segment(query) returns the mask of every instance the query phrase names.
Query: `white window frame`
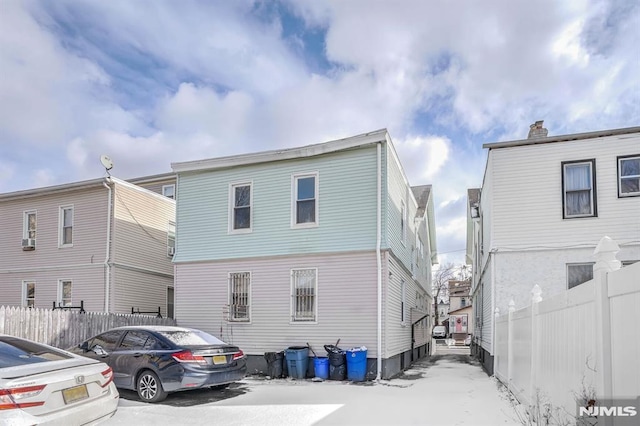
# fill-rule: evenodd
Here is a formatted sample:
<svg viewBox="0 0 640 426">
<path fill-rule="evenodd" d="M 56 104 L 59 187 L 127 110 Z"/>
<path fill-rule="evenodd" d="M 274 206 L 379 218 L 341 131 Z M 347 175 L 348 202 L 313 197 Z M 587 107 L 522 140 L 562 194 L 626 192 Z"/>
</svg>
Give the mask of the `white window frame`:
<svg viewBox="0 0 640 426">
<path fill-rule="evenodd" d="M 630 175 L 622 176 L 622 161 L 636 160 L 640 161 L 640 155 L 626 155 L 617 157 L 617 174 L 618 196 L 619 198 L 634 197 L 640 196 L 640 191 L 634 192 L 622 192 L 622 179 L 636 179 L 640 180 L 640 175 Z"/>
<path fill-rule="evenodd" d="M 59 279 L 58 282 L 57 297 L 57 301 L 58 305 L 63 307 L 68 306 L 73 306 L 73 280 L 69 279 Z M 68 304 L 65 304 L 64 293 L 64 283 L 69 283 L 71 286 L 71 296 L 68 301 Z"/>
<path fill-rule="evenodd" d="M 236 271 L 228 273 L 228 293 L 229 315 L 229 321 L 236 323 L 251 323 L 251 309 L 252 305 L 251 298 L 251 293 L 252 273 L 249 271 L 241 271 L 239 272 Z M 235 275 L 239 276 L 244 275 L 248 278 L 247 286 L 246 305 L 247 306 L 246 313 L 246 317 L 238 317 L 234 316 L 233 301 L 233 290 L 232 277 Z"/>
<path fill-rule="evenodd" d="M 291 324 L 316 324 L 318 320 L 318 268 L 294 268 L 290 270 L 291 294 L 291 302 L 290 306 L 291 320 Z M 307 272 L 309 271 L 313 271 L 314 276 L 312 317 L 298 317 L 296 310 L 297 305 L 296 300 L 296 272 Z"/>
<path fill-rule="evenodd" d="M 72 247 L 74 239 L 73 232 L 74 224 L 75 218 L 74 220 L 75 213 L 73 205 L 65 205 L 59 207 L 59 247 Z M 71 210 L 71 243 L 64 243 L 64 214 L 65 210 Z"/>
<path fill-rule="evenodd" d="M 586 282 L 590 280 L 585 281 L 582 283 L 576 284 L 570 287 L 569 276 L 569 268 L 573 266 L 588 266 L 592 268 L 594 267 L 595 262 L 578 262 L 574 263 L 567 263 L 566 266 L 566 283 L 567 289 L 575 288 L 576 287 Z M 592 273 L 592 278 L 590 279 L 593 279 L 593 275 Z"/>
<path fill-rule="evenodd" d="M 172 199 L 176 199 L 176 186 L 177 185 L 173 184 L 162 185 L 162 195 L 168 198 Z M 169 192 L 169 190 L 171 195 L 167 195 L 167 192 Z"/>
<path fill-rule="evenodd" d="M 291 190 L 291 228 L 313 228 L 319 226 L 319 171 L 313 171 L 315 172 L 299 173 L 293 174 L 291 180 L 292 189 Z M 301 179 L 309 178 L 314 177 L 314 199 L 315 203 L 314 208 L 315 221 L 311 222 L 297 223 L 297 205 L 299 200 L 297 199 L 298 189 L 298 181 Z"/>
<path fill-rule="evenodd" d="M 35 308 L 36 300 L 36 295 L 37 285 L 36 281 L 30 280 L 26 280 L 22 281 L 22 302 L 21 302 L 23 307 L 30 307 Z M 28 296 L 28 288 L 29 284 L 33 284 L 33 288 L 34 292 L 33 299 L 29 299 Z M 32 306 L 29 306 L 29 300 L 32 300 Z"/>
<path fill-rule="evenodd" d="M 229 234 L 238 234 L 251 233 L 253 226 L 253 213 L 254 209 L 253 204 L 253 181 L 244 181 L 240 182 L 234 182 L 229 185 L 229 197 L 228 204 L 229 208 L 228 213 L 228 230 Z M 250 196 L 249 205 L 249 228 L 243 228 L 235 229 L 235 188 L 244 186 L 249 186 L 249 198 Z"/>
<path fill-rule="evenodd" d="M 173 258 L 173 254 L 171 254 L 171 250 L 172 248 L 175 254 L 176 240 L 176 226 L 175 222 L 171 221 L 168 222 L 167 233 L 167 257 Z"/>
<path fill-rule="evenodd" d="M 563 198 L 562 202 L 563 208 L 563 218 L 566 219 L 593 217 L 597 217 L 596 181 L 596 176 L 595 159 L 585 159 L 587 160 L 569 161 L 562 162 L 562 184 Z M 576 166 L 578 165 L 588 165 L 590 173 L 590 200 L 591 212 L 587 214 L 568 214 L 566 180 L 566 170 L 568 166 Z"/>
<path fill-rule="evenodd" d="M 23 218 L 23 239 L 36 239 L 37 233 L 37 210 L 28 210 L 24 211 Z M 32 231 L 30 228 L 29 216 L 34 214 L 35 218 L 35 227 Z M 33 232 L 33 236 L 31 236 L 30 232 Z"/>
</svg>

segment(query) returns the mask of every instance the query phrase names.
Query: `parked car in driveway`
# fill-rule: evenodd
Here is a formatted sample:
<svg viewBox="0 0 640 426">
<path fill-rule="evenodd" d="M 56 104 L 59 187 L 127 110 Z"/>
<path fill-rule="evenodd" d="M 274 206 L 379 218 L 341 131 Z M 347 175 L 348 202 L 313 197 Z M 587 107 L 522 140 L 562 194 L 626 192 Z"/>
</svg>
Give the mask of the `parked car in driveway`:
<svg viewBox="0 0 640 426">
<path fill-rule="evenodd" d="M 109 366 L 101 362 L 77 355 L 46 345 L 8 335 L 0 335 L 0 425 L 27 425 L 46 424 L 75 425 L 96 424 L 109 418 L 116 412 L 120 394 L 113 383 L 113 372 Z"/>
<path fill-rule="evenodd" d="M 246 358 L 240 348 L 226 343 L 211 335 L 200 330 L 173 326 L 130 326 L 112 329 L 85 341 L 70 350 L 78 354 L 100 360 L 109 365 L 114 370 L 114 383 L 118 388 L 136 390 L 141 400 L 148 402 L 159 402 L 166 398 L 168 393 L 206 387 L 221 387 L 242 379 L 246 374 Z"/>
<path fill-rule="evenodd" d="M 432 334 L 433 339 L 434 338 L 446 338 L 446 327 L 441 325 L 436 325 L 438 326 L 434 326 Z"/>
</svg>

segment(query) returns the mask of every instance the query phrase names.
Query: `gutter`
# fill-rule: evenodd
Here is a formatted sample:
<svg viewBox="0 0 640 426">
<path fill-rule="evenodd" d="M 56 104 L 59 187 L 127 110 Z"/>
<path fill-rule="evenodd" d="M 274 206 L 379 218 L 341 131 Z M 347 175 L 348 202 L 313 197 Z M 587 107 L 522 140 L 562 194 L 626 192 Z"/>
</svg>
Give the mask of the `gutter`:
<svg viewBox="0 0 640 426">
<path fill-rule="evenodd" d="M 382 184 L 381 180 L 382 176 L 381 153 L 381 142 L 376 144 L 377 152 L 377 229 L 376 250 L 377 272 L 377 296 L 378 300 L 377 307 L 377 363 L 376 381 L 381 380 L 382 362 L 382 271 L 381 248 L 381 227 L 382 213 L 381 209 L 382 199 Z"/>
<path fill-rule="evenodd" d="M 105 305 L 104 309 L 105 313 L 109 313 L 110 299 L 109 297 L 110 293 L 110 284 L 111 274 L 109 262 L 110 260 L 110 252 L 111 244 L 110 246 L 111 234 L 112 208 L 112 189 L 109 183 L 111 183 L 110 177 L 107 177 L 103 183 L 103 185 L 108 191 L 108 200 L 107 223 L 106 248 L 106 252 L 104 264 L 105 272 Z"/>
</svg>

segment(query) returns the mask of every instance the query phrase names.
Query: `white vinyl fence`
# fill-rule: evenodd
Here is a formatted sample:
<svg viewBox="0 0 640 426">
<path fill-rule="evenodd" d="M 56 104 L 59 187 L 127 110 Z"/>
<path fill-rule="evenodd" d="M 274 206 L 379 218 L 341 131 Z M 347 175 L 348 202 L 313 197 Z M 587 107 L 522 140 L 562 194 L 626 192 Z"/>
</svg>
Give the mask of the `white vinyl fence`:
<svg viewBox="0 0 640 426">
<path fill-rule="evenodd" d="M 515 311 L 511 301 L 508 315 L 500 316 L 496 311 L 494 372 L 497 378 L 504 383 L 522 404 L 529 406 L 545 402 L 571 416 L 576 415 L 576 401 L 589 397 L 596 399 L 626 398 L 633 399 L 640 396 L 640 262 L 621 269 L 615 255 L 620 249 L 613 240 L 605 236 L 595 249 L 594 279 L 543 301 L 538 286 L 534 287 L 531 307 Z"/>
<path fill-rule="evenodd" d="M 137 315 L 112 314 L 91 312 L 82 313 L 73 311 L 58 309 L 54 310 L 46 309 L 34 309 L 22 307 L 2 307 L 0 309 L 0 334 L 6 334 L 24 338 L 51 345 L 60 348 L 65 349 L 78 344 L 90 337 L 114 327 L 130 325 L 176 325 L 175 320 L 170 318 L 157 318 L 153 316 Z"/>
</svg>

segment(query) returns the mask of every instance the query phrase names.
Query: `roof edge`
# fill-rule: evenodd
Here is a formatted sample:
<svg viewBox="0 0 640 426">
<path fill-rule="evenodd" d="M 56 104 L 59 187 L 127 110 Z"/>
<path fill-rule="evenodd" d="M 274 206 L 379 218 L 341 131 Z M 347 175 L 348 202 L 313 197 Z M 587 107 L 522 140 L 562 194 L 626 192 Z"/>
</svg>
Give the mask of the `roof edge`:
<svg viewBox="0 0 640 426">
<path fill-rule="evenodd" d="M 489 143 L 483 144 L 483 148 L 494 149 L 519 146 L 542 144 L 567 141 L 587 139 L 636 133 L 640 133 L 640 126 L 632 127 L 597 131 L 571 134 L 547 137 L 516 140 Z"/>
</svg>

